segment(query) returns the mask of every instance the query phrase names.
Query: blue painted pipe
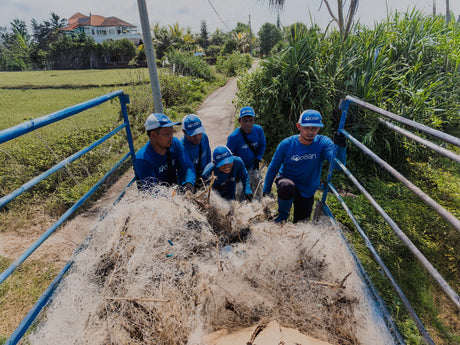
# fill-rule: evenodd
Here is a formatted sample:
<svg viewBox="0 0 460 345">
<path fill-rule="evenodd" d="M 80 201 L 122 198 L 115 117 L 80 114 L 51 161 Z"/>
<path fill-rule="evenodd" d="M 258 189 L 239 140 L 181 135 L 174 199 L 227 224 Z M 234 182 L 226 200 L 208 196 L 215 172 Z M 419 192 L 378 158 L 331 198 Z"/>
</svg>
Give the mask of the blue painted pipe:
<svg viewBox="0 0 460 345">
<path fill-rule="evenodd" d="M 90 151 L 111 137 L 124 128 L 128 125 L 124 123 L 97 141 L 92 143 L 91 145 L 72 155 L 52 167 L 45 172 L 29 181 L 14 191 L 4 197 L 0 198 L 0 208 L 1 208 L 15 198 L 35 185 L 41 181 L 55 172 L 61 169 L 86 153 Z"/>
<path fill-rule="evenodd" d="M 61 280 L 65 273 L 69 270 L 73 263 L 69 261 L 64 267 L 58 275 L 51 283 L 46 290 L 35 304 L 31 309 L 23 320 L 10 337 L 6 342 L 5 345 L 13 345 L 17 344 L 25 333 L 41 310 L 47 303 L 54 292 L 58 284 Z"/>
<path fill-rule="evenodd" d="M 123 94 L 123 90 L 119 90 L 93 99 L 58 111 L 23 123 L 0 131 L 0 144 L 8 141 L 25 134 L 37 129 L 48 125 L 71 116 L 78 113 L 108 101 Z"/>
<path fill-rule="evenodd" d="M 66 221 L 69 216 L 77 210 L 105 181 L 112 173 L 122 165 L 122 163 L 128 159 L 131 153 L 127 153 L 112 169 L 103 176 L 101 180 L 96 183 L 91 189 L 70 208 L 36 241 L 18 258 L 4 271 L 0 275 L 0 284 L 2 284 L 6 278 L 29 257 L 56 229 Z"/>
<path fill-rule="evenodd" d="M 415 195 L 428 205 L 447 221 L 456 229 L 460 232 L 460 220 L 458 219 L 451 213 L 445 209 L 426 194 L 390 165 L 374 153 L 368 148 L 352 136 L 346 131 L 342 129 L 342 133 L 352 142 L 373 160 L 382 167 L 386 170 L 394 177 L 399 181 L 406 185 Z"/>
<path fill-rule="evenodd" d="M 408 313 L 411 317 L 415 323 L 420 333 L 425 340 L 427 344 L 434 345 L 434 342 L 430 336 L 405 295 L 402 290 L 397 283 L 391 273 L 382 260 L 364 231 L 356 220 L 353 214 L 346 204 L 337 191 L 331 183 L 329 183 L 330 189 L 337 198 L 351 220 L 357 229 L 360 235 L 365 242 L 367 247 L 376 261 L 382 269 L 384 273 L 388 279 L 390 283 L 398 295 L 403 303 Z"/>
<path fill-rule="evenodd" d="M 460 308 L 460 298 L 440 274 L 425 257 L 420 251 L 392 219 L 375 200 L 344 165 L 336 158 L 336 162 L 348 177 L 370 202 L 372 205 L 380 214 L 406 246 L 425 268 L 452 301 L 459 310 Z"/>
<path fill-rule="evenodd" d="M 351 102 L 364 108 L 377 113 L 383 116 L 404 124 L 411 127 L 426 133 L 443 140 L 456 146 L 460 148 L 460 138 L 455 137 L 438 130 L 432 128 L 411 120 L 385 110 L 352 96 L 347 96 L 346 100 Z"/>
</svg>

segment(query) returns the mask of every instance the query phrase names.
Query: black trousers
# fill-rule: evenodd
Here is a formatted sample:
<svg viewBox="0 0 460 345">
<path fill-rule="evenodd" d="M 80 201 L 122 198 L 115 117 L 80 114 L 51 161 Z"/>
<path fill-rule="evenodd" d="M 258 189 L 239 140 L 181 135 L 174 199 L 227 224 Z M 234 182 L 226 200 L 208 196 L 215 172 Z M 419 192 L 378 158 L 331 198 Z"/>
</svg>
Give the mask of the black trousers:
<svg viewBox="0 0 460 345">
<path fill-rule="evenodd" d="M 299 221 L 309 221 L 311 216 L 314 200 L 314 196 L 307 198 L 301 196 L 299 191 L 296 188 L 294 200 L 294 210 L 293 223 L 295 223 Z"/>
</svg>

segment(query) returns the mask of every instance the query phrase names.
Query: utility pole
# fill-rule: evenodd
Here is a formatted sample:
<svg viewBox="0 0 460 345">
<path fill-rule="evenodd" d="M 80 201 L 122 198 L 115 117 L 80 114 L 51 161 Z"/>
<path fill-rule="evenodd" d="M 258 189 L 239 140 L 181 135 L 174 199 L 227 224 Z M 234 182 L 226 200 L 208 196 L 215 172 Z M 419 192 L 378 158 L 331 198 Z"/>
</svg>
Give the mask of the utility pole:
<svg viewBox="0 0 460 345">
<path fill-rule="evenodd" d="M 145 0 L 137 0 L 138 4 L 139 13 L 143 35 L 145 51 L 146 55 L 153 98 L 154 106 L 154 111 L 157 113 L 164 113 L 163 108 L 161 96 L 161 92 L 159 80 L 157 70 L 152 38 L 150 29 L 147 9 Z"/>
<path fill-rule="evenodd" d="M 436 16 L 436 0 L 433 0 L 433 16 Z"/>
<path fill-rule="evenodd" d="M 250 53 L 251 57 L 253 56 L 252 45 L 252 36 L 251 21 L 251 17 L 249 13 L 249 31 L 250 47 Z"/>
<path fill-rule="evenodd" d="M 449 0 L 446 0 L 446 23 L 449 23 L 450 21 L 450 11 Z"/>
</svg>

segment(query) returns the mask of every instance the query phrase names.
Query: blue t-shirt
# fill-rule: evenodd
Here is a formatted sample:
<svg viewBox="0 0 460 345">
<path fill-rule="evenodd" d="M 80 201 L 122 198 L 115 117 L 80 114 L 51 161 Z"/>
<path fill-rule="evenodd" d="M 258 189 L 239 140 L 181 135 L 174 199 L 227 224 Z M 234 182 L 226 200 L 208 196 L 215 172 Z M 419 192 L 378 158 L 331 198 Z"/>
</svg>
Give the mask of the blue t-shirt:
<svg viewBox="0 0 460 345">
<path fill-rule="evenodd" d="M 229 173 L 223 173 L 216 167 L 214 163 L 210 163 L 207 165 L 203 174 L 203 178 L 205 182 L 208 182 L 213 172 L 216 177 L 216 179 L 213 184 L 212 187 L 217 190 L 222 197 L 231 200 L 235 199 L 236 184 L 240 179 L 242 183 L 245 195 L 252 194 L 252 191 L 249 182 L 249 176 L 243 162 L 240 157 L 234 156 L 232 171 Z"/>
<path fill-rule="evenodd" d="M 226 146 L 228 147 L 235 156 L 239 156 L 243 161 L 247 170 L 252 169 L 253 165 L 255 159 L 261 160 L 265 151 L 266 147 L 266 141 L 263 129 L 260 125 L 254 124 L 251 131 L 247 136 L 248 140 L 256 150 L 256 156 L 252 151 L 246 143 L 240 131 L 240 128 L 235 129 L 228 137 Z"/>
<path fill-rule="evenodd" d="M 302 144 L 299 139 L 299 135 L 294 135 L 281 141 L 277 148 L 267 171 L 263 191 L 265 193 L 270 193 L 273 181 L 278 173 L 292 180 L 302 196 L 306 198 L 313 196 L 320 185 L 320 181 L 322 164 L 325 159 L 331 162 L 333 155 L 334 145 L 331 139 L 322 135 L 316 135 L 311 144 L 307 145 Z M 346 163 L 346 149 L 338 146 L 338 151 L 337 158 L 344 163 Z"/>
<path fill-rule="evenodd" d="M 211 153 L 208 136 L 204 132 L 200 144 L 196 145 L 192 143 L 184 136 L 180 139 L 185 151 L 195 168 L 196 177 L 199 178 L 198 173 L 201 170 L 201 175 L 205 168 L 211 161 Z M 199 156 L 200 145 L 202 150 L 201 158 L 197 157 Z"/>
<path fill-rule="evenodd" d="M 136 177 L 140 182 L 140 187 L 143 188 L 149 187 L 149 185 L 163 182 L 167 182 L 167 171 L 168 165 L 167 158 L 167 154 L 161 155 L 156 152 L 148 141 L 136 154 L 136 157 L 134 166 Z M 195 170 L 190 160 L 186 154 L 180 141 L 174 137 L 172 145 L 169 150 L 171 154 L 173 171 L 176 173 L 178 184 L 184 184 L 188 182 L 194 184 L 195 180 Z"/>
</svg>

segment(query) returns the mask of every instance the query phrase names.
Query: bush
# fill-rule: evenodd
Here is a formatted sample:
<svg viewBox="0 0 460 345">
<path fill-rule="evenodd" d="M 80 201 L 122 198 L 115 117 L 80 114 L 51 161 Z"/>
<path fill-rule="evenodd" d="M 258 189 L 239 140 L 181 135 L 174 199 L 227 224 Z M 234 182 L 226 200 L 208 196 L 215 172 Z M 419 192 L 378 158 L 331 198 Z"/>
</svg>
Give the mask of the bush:
<svg viewBox="0 0 460 345">
<path fill-rule="evenodd" d="M 173 50 L 168 53 L 168 57 L 171 65 L 175 65 L 175 71 L 185 76 L 191 76 L 200 78 L 209 81 L 213 78 L 210 67 L 208 65 L 201 57 L 195 56 L 191 53 L 184 53 L 174 50 Z"/>
<path fill-rule="evenodd" d="M 216 45 L 212 45 L 208 47 L 207 47 L 205 51 L 207 57 L 217 57 L 220 53 L 221 47 Z"/>
<path fill-rule="evenodd" d="M 251 67 L 252 63 L 252 57 L 248 54 L 242 54 L 235 52 L 230 55 L 226 57 L 221 56 L 217 58 L 216 67 L 217 71 L 229 77 L 240 75 L 247 71 Z"/>
</svg>

